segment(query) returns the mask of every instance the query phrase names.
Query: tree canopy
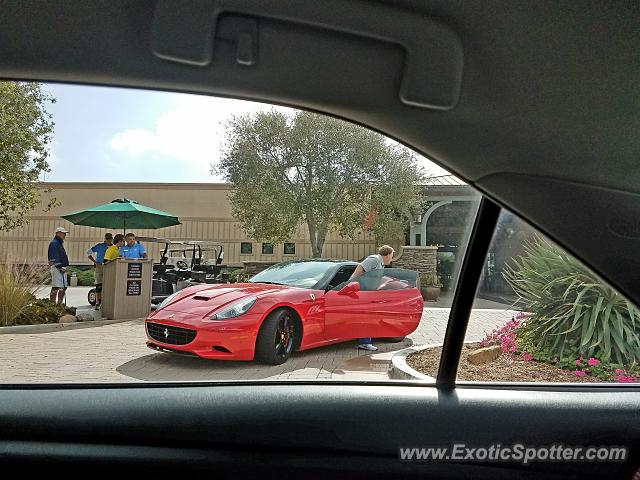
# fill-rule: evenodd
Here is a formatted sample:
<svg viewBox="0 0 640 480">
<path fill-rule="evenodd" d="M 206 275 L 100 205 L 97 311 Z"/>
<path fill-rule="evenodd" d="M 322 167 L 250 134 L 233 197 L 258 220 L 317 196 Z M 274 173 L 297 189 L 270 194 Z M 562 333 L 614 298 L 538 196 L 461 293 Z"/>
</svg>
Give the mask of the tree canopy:
<svg viewBox="0 0 640 480">
<path fill-rule="evenodd" d="M 234 214 L 253 238 L 279 243 L 289 240 L 301 221 L 307 225 L 314 258 L 321 256 L 327 235 L 332 229 L 344 237 L 352 238 L 368 227 L 380 242 L 389 242 L 401 237 L 422 200 L 420 183 L 425 178 L 413 152 L 389 141 L 382 135 L 349 122 L 309 112 L 299 112 L 292 116 L 273 110 L 234 118 L 227 125 L 227 142 L 220 164 L 212 168 L 233 185 L 230 200 Z"/>
<path fill-rule="evenodd" d="M 10 230 L 26 223 L 26 215 L 40 203 L 40 194 L 37 188 L 37 183 L 42 173 L 49 171 L 49 165 L 47 160 L 49 156 L 48 145 L 51 140 L 54 124 L 45 108 L 47 103 L 56 101 L 41 90 L 40 84 L 29 82 L 0 82 L 0 230 Z M 49 206 L 55 202 L 54 198 Z"/>
</svg>

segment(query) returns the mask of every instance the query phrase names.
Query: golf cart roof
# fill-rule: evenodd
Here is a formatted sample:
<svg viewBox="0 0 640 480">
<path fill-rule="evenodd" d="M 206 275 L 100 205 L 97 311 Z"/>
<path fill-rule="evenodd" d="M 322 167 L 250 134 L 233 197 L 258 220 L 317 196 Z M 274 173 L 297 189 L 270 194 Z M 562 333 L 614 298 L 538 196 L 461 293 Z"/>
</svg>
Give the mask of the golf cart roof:
<svg viewBox="0 0 640 480">
<path fill-rule="evenodd" d="M 164 238 L 152 237 L 138 237 L 137 235 L 136 240 L 142 242 L 153 243 L 157 243 L 168 244 L 169 246 L 184 247 L 192 246 L 209 247 L 214 248 L 223 246 L 221 243 L 204 240 L 173 240 Z"/>
</svg>

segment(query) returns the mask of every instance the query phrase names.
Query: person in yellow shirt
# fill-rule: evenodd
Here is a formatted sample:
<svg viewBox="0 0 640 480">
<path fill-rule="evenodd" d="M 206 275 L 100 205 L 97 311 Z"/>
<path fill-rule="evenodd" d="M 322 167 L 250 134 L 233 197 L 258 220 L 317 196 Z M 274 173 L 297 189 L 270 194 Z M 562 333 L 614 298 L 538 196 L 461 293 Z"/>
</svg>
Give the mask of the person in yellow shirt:
<svg viewBox="0 0 640 480">
<path fill-rule="evenodd" d="M 124 244 L 124 236 L 121 234 L 116 234 L 113 240 L 113 244 L 106 250 L 104 257 L 104 262 L 105 264 L 109 262 L 117 259 L 120 255 L 120 249 Z"/>
</svg>

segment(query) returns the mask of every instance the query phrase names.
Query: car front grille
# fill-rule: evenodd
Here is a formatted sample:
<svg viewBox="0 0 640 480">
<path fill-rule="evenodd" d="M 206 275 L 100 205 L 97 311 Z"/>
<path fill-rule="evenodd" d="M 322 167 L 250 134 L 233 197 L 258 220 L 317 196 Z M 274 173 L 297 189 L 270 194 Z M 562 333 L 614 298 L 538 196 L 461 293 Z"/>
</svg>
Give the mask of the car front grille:
<svg viewBox="0 0 640 480">
<path fill-rule="evenodd" d="M 146 325 L 147 332 L 150 337 L 165 344 L 180 345 L 186 345 L 192 342 L 195 339 L 197 331 L 193 330 L 170 326 L 155 323 L 147 322 Z"/>
</svg>

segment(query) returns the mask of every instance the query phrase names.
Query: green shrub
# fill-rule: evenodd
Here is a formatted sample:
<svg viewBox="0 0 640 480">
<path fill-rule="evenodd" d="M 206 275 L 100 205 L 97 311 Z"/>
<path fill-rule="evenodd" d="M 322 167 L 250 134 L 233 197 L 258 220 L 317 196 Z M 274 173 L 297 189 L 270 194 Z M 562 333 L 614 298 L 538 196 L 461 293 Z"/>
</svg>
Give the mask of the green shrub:
<svg viewBox="0 0 640 480">
<path fill-rule="evenodd" d="M 433 274 L 421 275 L 420 278 L 420 288 L 429 287 L 442 287 L 443 285 L 438 275 L 431 273 Z"/>
<path fill-rule="evenodd" d="M 225 275 L 228 275 L 228 281 L 231 283 L 235 283 L 242 282 L 245 280 L 244 269 L 242 268 L 238 268 L 234 269 L 225 269 L 224 272 Z"/>
<path fill-rule="evenodd" d="M 95 271 L 94 267 L 74 267 L 70 266 L 67 270 L 68 278 L 70 278 L 72 273 L 76 273 L 78 280 L 78 286 L 94 286 L 95 282 Z"/>
<path fill-rule="evenodd" d="M 524 255 L 512 261 L 504 270 L 503 276 L 531 313 L 518 331 L 518 350 L 528 349 L 538 360 L 567 362 L 581 356 L 587 358 L 596 357 L 606 362 L 614 361 L 618 364 L 630 365 L 640 360 L 640 338 L 636 332 L 640 325 L 640 311 L 622 296 L 584 267 L 581 263 L 562 249 L 537 236 L 532 240 L 525 243 Z"/>
<path fill-rule="evenodd" d="M 33 301 L 31 304 L 24 308 L 20 315 L 16 318 L 15 323 L 17 325 L 25 325 L 42 324 L 57 323 L 62 316 L 69 313 L 73 314 L 73 311 L 48 299 L 39 299 Z"/>
<path fill-rule="evenodd" d="M 455 257 L 453 253 L 447 252 L 437 252 L 437 273 L 440 278 L 443 285 L 443 289 L 447 290 L 451 287 L 454 267 L 455 265 Z"/>
<path fill-rule="evenodd" d="M 32 292 L 43 282 L 47 275 L 49 268 L 43 265 L 19 263 L 11 260 L 8 256 L 4 255 L 0 259 L 0 326 L 9 326 L 14 325 L 16 320 L 34 299 Z"/>
</svg>

